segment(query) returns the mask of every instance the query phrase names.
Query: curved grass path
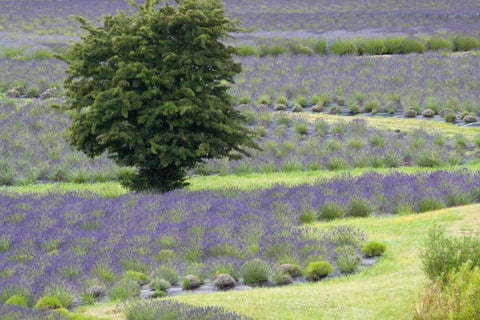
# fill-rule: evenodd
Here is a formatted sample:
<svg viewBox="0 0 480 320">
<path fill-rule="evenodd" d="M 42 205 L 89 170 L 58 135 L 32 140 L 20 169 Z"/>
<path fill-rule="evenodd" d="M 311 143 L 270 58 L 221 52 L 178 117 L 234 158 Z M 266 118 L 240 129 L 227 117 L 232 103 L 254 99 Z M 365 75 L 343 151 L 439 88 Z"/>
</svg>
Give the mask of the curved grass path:
<svg viewBox="0 0 480 320">
<path fill-rule="evenodd" d="M 319 283 L 305 284 L 276 288 L 209 294 L 195 294 L 179 296 L 172 299 L 196 305 L 215 305 L 250 316 L 257 319 L 412 319 L 418 297 L 427 280 L 422 271 L 418 252 L 422 247 L 429 228 L 436 223 L 446 224 L 451 233 L 457 234 L 467 230 L 480 231 L 480 204 L 453 208 L 413 215 L 349 219 L 311 225 L 324 228 L 336 225 L 354 225 L 365 231 L 370 239 L 380 240 L 387 244 L 387 251 L 384 257 L 375 265 L 355 275 L 342 277 Z M 89 307 L 78 312 L 95 316 L 101 319 L 125 319 L 122 315 L 115 311 L 114 305 L 109 304 Z"/>
</svg>

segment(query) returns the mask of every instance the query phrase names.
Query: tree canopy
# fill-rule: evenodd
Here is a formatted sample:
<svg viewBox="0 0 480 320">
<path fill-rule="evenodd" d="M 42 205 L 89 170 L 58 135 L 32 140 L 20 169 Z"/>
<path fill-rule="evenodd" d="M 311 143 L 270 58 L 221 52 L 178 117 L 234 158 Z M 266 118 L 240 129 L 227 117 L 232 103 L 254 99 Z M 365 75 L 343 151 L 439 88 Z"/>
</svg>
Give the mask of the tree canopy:
<svg viewBox="0 0 480 320">
<path fill-rule="evenodd" d="M 96 27 L 80 16 L 81 27 L 87 31 L 80 41 L 72 45 L 68 55 L 68 75 L 64 83 L 67 99 L 62 107 L 74 114 L 68 132 L 70 144 L 93 158 L 106 151 L 109 157 L 121 165 L 134 166 L 136 172 L 122 183 L 133 190 L 154 190 L 163 192 L 185 186 L 187 170 L 199 162 L 212 158 L 249 156 L 248 148 L 259 148 L 253 140 L 253 132 L 246 127 L 246 119 L 238 110 L 233 109 L 233 98 L 227 93 L 228 83 L 233 83 L 233 77 L 241 71 L 241 65 L 233 60 L 235 49 L 222 41 L 237 29 L 235 24 L 225 16 L 223 4 L 220 0 L 189 0 L 177 1 L 177 6 L 165 5 L 158 7 L 158 0 L 147 0 L 142 6 L 131 1 L 136 11 L 131 15 L 121 12 L 114 16 L 106 16 L 101 26 Z"/>
</svg>

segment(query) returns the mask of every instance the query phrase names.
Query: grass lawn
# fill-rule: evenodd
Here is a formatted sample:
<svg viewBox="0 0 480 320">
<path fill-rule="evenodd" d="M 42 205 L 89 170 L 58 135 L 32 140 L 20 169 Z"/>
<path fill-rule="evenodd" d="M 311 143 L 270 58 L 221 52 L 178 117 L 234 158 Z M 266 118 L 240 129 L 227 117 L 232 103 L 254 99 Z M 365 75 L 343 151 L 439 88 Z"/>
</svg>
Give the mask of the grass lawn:
<svg viewBox="0 0 480 320">
<path fill-rule="evenodd" d="M 436 223 L 447 224 L 449 232 L 457 234 L 465 230 L 480 231 L 480 204 L 453 208 L 413 215 L 361 218 L 313 224 L 321 229 L 336 225 L 354 225 L 365 231 L 370 239 L 380 240 L 387 244 L 387 253 L 377 264 L 354 275 L 317 283 L 296 285 L 276 288 L 226 292 L 211 294 L 192 294 L 171 298 L 180 301 L 196 305 L 215 305 L 250 316 L 257 319 L 411 319 L 420 293 L 427 281 L 421 269 L 421 263 L 417 253 L 422 247 L 429 228 Z M 102 319 L 123 319 L 122 315 L 116 313 L 114 304 L 105 304 L 82 309 L 79 313 L 96 316 Z"/>
</svg>

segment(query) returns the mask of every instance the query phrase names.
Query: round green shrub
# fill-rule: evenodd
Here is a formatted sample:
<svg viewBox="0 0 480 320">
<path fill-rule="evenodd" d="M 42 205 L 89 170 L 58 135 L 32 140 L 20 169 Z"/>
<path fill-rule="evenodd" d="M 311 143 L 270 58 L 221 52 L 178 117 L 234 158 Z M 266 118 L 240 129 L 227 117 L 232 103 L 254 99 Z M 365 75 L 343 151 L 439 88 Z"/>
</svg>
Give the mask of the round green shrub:
<svg viewBox="0 0 480 320">
<path fill-rule="evenodd" d="M 424 41 L 418 38 L 413 37 L 409 37 L 404 39 L 401 44 L 401 53 L 405 54 L 414 53 L 424 53 L 426 50 L 426 45 Z"/>
<path fill-rule="evenodd" d="M 33 308 L 34 310 L 39 309 L 57 309 L 64 308 L 60 301 L 57 297 L 49 296 L 45 296 L 41 298 L 37 301 L 37 302 Z"/>
<path fill-rule="evenodd" d="M 295 55 L 298 54 L 313 55 L 314 51 L 313 49 L 305 45 L 301 44 L 291 44 L 290 47 L 291 52 Z"/>
<path fill-rule="evenodd" d="M 129 279 L 122 279 L 113 286 L 108 290 L 108 295 L 110 299 L 114 301 L 117 300 L 121 300 L 131 298 L 139 295 L 140 293 L 140 287 L 137 282 L 133 281 Z"/>
<path fill-rule="evenodd" d="M 442 200 L 438 199 L 434 197 L 426 197 L 422 199 L 418 202 L 419 212 L 423 212 L 437 210 L 441 209 L 445 207 L 445 205 Z"/>
<path fill-rule="evenodd" d="M 319 209 L 319 213 L 318 215 L 320 219 L 330 220 L 334 219 L 341 218 L 344 216 L 344 212 L 343 208 L 339 205 L 335 203 L 331 202 L 325 202 Z"/>
<path fill-rule="evenodd" d="M 27 299 L 25 297 L 18 295 L 14 295 L 7 299 L 4 304 L 6 305 L 10 305 L 27 307 L 28 305 Z"/>
<path fill-rule="evenodd" d="M 276 102 L 278 104 L 287 105 L 288 101 L 287 97 L 285 96 L 278 96 Z"/>
<path fill-rule="evenodd" d="M 296 264 L 284 264 L 280 266 L 281 271 L 285 274 L 287 274 L 291 276 L 293 278 L 301 276 L 303 274 L 302 270 L 300 266 Z"/>
<path fill-rule="evenodd" d="M 333 272 L 333 268 L 331 264 L 329 262 L 325 261 L 315 261 L 317 262 L 312 262 L 308 264 L 308 265 L 305 269 L 305 275 L 308 281 L 318 281 L 327 276 L 332 272 Z"/>
<path fill-rule="evenodd" d="M 456 115 L 454 114 L 456 113 L 449 113 L 444 116 L 444 118 L 445 122 L 450 123 L 455 123 L 457 119 Z"/>
<path fill-rule="evenodd" d="M 359 53 L 363 55 L 367 54 L 370 55 L 381 55 L 385 53 L 386 51 L 385 39 L 383 38 L 370 38 L 362 41 L 359 46 Z"/>
<path fill-rule="evenodd" d="M 350 202 L 349 207 L 346 213 L 346 216 L 351 217 L 366 217 L 372 214 L 373 210 L 373 208 L 371 204 L 365 200 L 361 199 L 352 199 Z"/>
<path fill-rule="evenodd" d="M 286 46 L 278 44 L 272 44 L 274 45 L 267 46 L 265 49 L 265 54 L 268 55 L 277 56 L 284 53 L 288 52 L 289 50 Z"/>
<path fill-rule="evenodd" d="M 356 252 L 353 246 L 347 245 L 345 246 L 339 247 L 335 250 L 337 254 L 337 258 L 336 263 L 342 273 L 351 273 L 355 271 L 361 263 L 361 258 Z"/>
<path fill-rule="evenodd" d="M 239 45 L 237 48 L 237 52 L 235 53 L 239 56 L 258 56 L 260 55 L 260 51 L 259 48 L 253 45 L 249 45 L 245 44 L 246 45 Z"/>
<path fill-rule="evenodd" d="M 166 296 L 166 293 L 163 291 L 155 291 L 149 296 L 154 299 L 157 298 L 162 298 Z"/>
<path fill-rule="evenodd" d="M 329 52 L 338 55 L 354 55 L 358 54 L 358 50 L 357 46 L 354 41 L 342 39 L 337 39 L 332 41 L 329 47 Z"/>
<path fill-rule="evenodd" d="M 371 241 L 369 242 L 363 246 L 362 251 L 363 254 L 368 257 L 374 257 L 382 255 L 385 252 L 386 248 L 385 244 L 381 243 L 377 241 Z"/>
<path fill-rule="evenodd" d="M 433 50 L 438 50 L 453 51 L 454 47 L 454 44 L 448 38 L 440 37 L 432 37 L 427 43 L 428 49 Z"/>
<path fill-rule="evenodd" d="M 306 107 L 308 104 L 308 99 L 306 97 L 302 96 L 297 96 L 296 98 L 295 96 L 294 102 L 293 100 L 294 105 L 299 105 L 303 107 Z"/>
<path fill-rule="evenodd" d="M 308 127 L 306 123 L 302 122 L 296 122 L 294 125 L 294 132 L 298 134 L 303 135 L 307 134 L 308 130 Z"/>
<path fill-rule="evenodd" d="M 401 36 L 394 36 L 386 39 L 385 44 L 386 49 L 385 53 L 388 54 L 400 54 L 402 51 L 402 42 L 404 41 L 405 37 Z"/>
<path fill-rule="evenodd" d="M 468 51 L 473 50 L 480 49 L 480 41 L 476 37 L 470 36 L 460 36 L 455 39 L 455 51 Z"/>
<path fill-rule="evenodd" d="M 319 40 L 314 46 L 314 52 L 317 54 L 322 54 L 322 55 L 326 54 L 326 49 L 327 45 L 326 40 Z"/>
<path fill-rule="evenodd" d="M 435 112 L 433 110 L 429 109 L 425 109 L 422 113 L 422 116 L 428 118 L 433 118 L 435 116 Z"/>
<path fill-rule="evenodd" d="M 154 278 L 156 279 L 151 280 L 148 286 L 149 286 L 150 289 L 154 291 L 165 291 L 169 289 L 170 287 L 171 286 L 169 282 L 163 279 L 158 278 Z"/>
<path fill-rule="evenodd" d="M 265 262 L 259 259 L 253 259 L 245 262 L 241 269 L 241 273 L 245 284 L 250 285 L 258 284 L 266 281 L 269 279 L 270 269 L 269 265 Z"/>
<path fill-rule="evenodd" d="M 148 281 L 148 277 L 146 274 L 139 272 L 131 270 L 126 270 L 123 276 L 125 279 L 129 279 L 136 282 L 140 285 L 146 284 Z"/>
</svg>

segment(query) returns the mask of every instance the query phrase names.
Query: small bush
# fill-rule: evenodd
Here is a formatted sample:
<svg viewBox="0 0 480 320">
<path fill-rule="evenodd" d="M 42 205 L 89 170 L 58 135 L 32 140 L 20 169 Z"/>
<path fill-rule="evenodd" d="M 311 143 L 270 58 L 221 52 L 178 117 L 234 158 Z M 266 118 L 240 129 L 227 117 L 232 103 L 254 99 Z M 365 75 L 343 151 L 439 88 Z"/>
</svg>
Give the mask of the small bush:
<svg viewBox="0 0 480 320">
<path fill-rule="evenodd" d="M 257 100 L 256 104 L 259 105 L 265 105 L 269 106 L 271 103 L 271 97 L 267 95 L 261 95 Z"/>
<path fill-rule="evenodd" d="M 350 201 L 349 208 L 347 209 L 346 216 L 351 217 L 366 217 L 372 214 L 373 210 L 373 208 L 371 204 L 367 201 L 362 199 L 353 199 L 351 200 Z"/>
<path fill-rule="evenodd" d="M 45 296 L 41 298 L 37 301 L 37 302 L 33 308 L 34 310 L 39 309 L 49 309 L 49 310 L 53 309 L 57 309 L 64 308 L 60 301 L 57 297 L 49 296 Z"/>
<path fill-rule="evenodd" d="M 386 142 L 385 137 L 382 135 L 378 133 L 374 133 L 370 135 L 369 140 L 370 145 L 375 148 L 380 148 L 384 146 Z"/>
<path fill-rule="evenodd" d="M 350 40 L 340 39 L 334 39 L 330 44 L 329 48 L 329 52 L 338 55 L 354 55 L 358 54 L 358 50 L 357 46 L 354 42 Z"/>
<path fill-rule="evenodd" d="M 325 261 L 317 261 L 315 262 L 310 262 L 306 268 L 305 269 L 305 275 L 308 281 L 318 281 L 325 277 L 329 274 L 333 272 L 333 268 L 329 262 Z"/>
<path fill-rule="evenodd" d="M 311 210 L 306 210 L 308 211 L 303 212 L 300 217 L 300 222 L 303 223 L 309 223 L 314 222 L 317 218 L 317 213 Z"/>
<path fill-rule="evenodd" d="M 381 55 L 385 53 L 386 51 L 385 39 L 383 38 L 370 38 L 362 41 L 359 46 L 359 53 L 365 55 L 365 54 L 372 55 Z"/>
<path fill-rule="evenodd" d="M 378 113 L 381 104 L 380 101 L 376 100 L 370 100 L 365 102 L 363 107 L 365 112 L 374 113 Z"/>
<path fill-rule="evenodd" d="M 286 117 L 279 117 L 277 120 L 277 124 L 279 125 L 283 125 L 287 127 L 289 127 L 291 122 L 291 119 L 292 118 L 284 116 Z"/>
<path fill-rule="evenodd" d="M 294 125 L 294 132 L 298 134 L 304 135 L 307 134 L 308 130 L 307 124 L 303 122 L 296 122 Z"/>
<path fill-rule="evenodd" d="M 375 241 L 370 241 L 370 242 L 364 245 L 362 249 L 362 253 L 366 256 L 369 257 L 373 257 L 380 256 L 385 252 L 386 248 L 385 244 Z"/>
<path fill-rule="evenodd" d="M 334 219 L 341 218 L 344 216 L 344 211 L 342 207 L 339 204 L 331 202 L 325 202 L 319 209 L 319 213 L 318 215 L 320 219 L 330 220 Z"/>
<path fill-rule="evenodd" d="M 344 246 L 336 249 L 337 257 L 336 263 L 342 273 L 351 273 L 355 271 L 361 263 L 361 258 L 355 251 L 354 247 L 350 246 Z"/>
<path fill-rule="evenodd" d="M 435 112 L 433 110 L 429 109 L 425 109 L 422 113 L 422 116 L 428 118 L 433 118 L 435 116 Z"/>
<path fill-rule="evenodd" d="M 14 295 L 7 299 L 4 304 L 7 305 L 21 306 L 26 307 L 28 306 L 28 302 L 26 298 L 22 296 L 18 295 Z"/>
<path fill-rule="evenodd" d="M 445 204 L 441 200 L 434 197 L 424 197 L 426 198 L 421 199 L 418 204 L 419 210 L 420 213 L 428 211 L 438 210 L 444 208 Z"/>
<path fill-rule="evenodd" d="M 453 270 L 457 270 L 464 263 L 470 260 L 473 266 L 480 266 L 480 252 L 478 249 L 480 246 L 480 238 L 471 234 L 465 235 L 461 237 L 448 237 L 443 227 L 436 225 L 429 230 L 429 232 L 424 247 L 420 252 L 420 256 L 422 261 L 422 269 L 429 278 L 434 281 L 438 279 L 444 281 L 447 274 Z"/>
<path fill-rule="evenodd" d="M 321 93 L 323 94 L 314 94 L 311 98 L 311 100 L 312 104 L 313 104 L 325 107 L 331 100 L 331 96 L 330 95 L 326 93 Z"/>
<path fill-rule="evenodd" d="M 294 105 L 299 105 L 303 107 L 306 107 L 308 104 L 308 99 L 306 97 L 302 96 L 297 96 L 296 98 L 295 96 L 294 102 L 293 100 Z"/>
<path fill-rule="evenodd" d="M 414 53 L 424 53 L 426 50 L 426 45 L 424 41 L 420 39 L 412 37 L 410 37 L 404 39 L 401 44 L 401 53 L 405 54 Z"/>
<path fill-rule="evenodd" d="M 267 55 L 276 56 L 289 52 L 289 48 L 283 45 L 279 44 L 274 44 L 261 48 L 260 49 L 260 55 Z"/>
<path fill-rule="evenodd" d="M 123 278 L 131 280 L 136 282 L 140 285 L 142 285 L 148 282 L 148 276 L 145 274 L 140 272 L 129 270 L 128 270 L 124 273 Z"/>
<path fill-rule="evenodd" d="M 449 113 L 444 116 L 444 118 L 445 122 L 450 123 L 456 123 L 457 118 L 455 114 L 456 113 Z"/>
<path fill-rule="evenodd" d="M 278 96 L 276 102 L 277 104 L 286 105 L 287 105 L 288 101 L 287 97 L 285 96 Z"/>
<path fill-rule="evenodd" d="M 290 50 L 294 55 L 299 54 L 309 55 L 313 55 L 314 51 L 313 49 L 305 45 L 301 44 L 297 44 L 293 43 L 295 44 L 290 44 Z"/>
<path fill-rule="evenodd" d="M 154 299 L 161 298 L 165 297 L 166 295 L 165 291 L 155 291 L 149 296 Z"/>
<path fill-rule="evenodd" d="M 153 279 L 152 279 L 148 285 L 151 290 L 156 291 L 165 291 L 169 289 L 171 285 L 170 284 L 169 282 L 163 279 L 157 278 Z"/>
<path fill-rule="evenodd" d="M 402 52 L 402 44 L 405 39 L 405 37 L 401 36 L 392 36 L 394 37 L 389 37 L 385 42 L 386 51 L 384 52 L 387 54 L 398 54 Z"/>
<path fill-rule="evenodd" d="M 247 96 L 243 96 L 243 97 L 238 98 L 238 102 L 239 104 L 243 104 L 247 105 L 250 104 L 251 100 L 251 97 Z"/>
<path fill-rule="evenodd" d="M 455 39 L 454 45 L 455 43 L 455 51 L 468 51 L 473 50 L 480 49 L 480 41 L 476 37 L 470 36 L 460 36 Z"/>
<path fill-rule="evenodd" d="M 122 279 L 113 286 L 108 290 L 108 295 L 110 299 L 114 301 L 117 300 L 122 300 L 134 297 L 140 295 L 140 287 L 137 282 L 133 281 L 129 279 Z"/>
<path fill-rule="evenodd" d="M 428 49 L 433 50 L 438 50 L 453 51 L 454 47 L 454 44 L 448 38 L 440 37 L 432 37 L 427 43 Z"/>
<path fill-rule="evenodd" d="M 248 45 L 244 44 L 246 45 L 239 45 L 237 48 L 237 52 L 235 53 L 239 56 L 258 56 L 260 55 L 260 51 L 259 48 L 253 45 Z"/>
<path fill-rule="evenodd" d="M 282 273 L 290 275 L 293 278 L 295 278 L 300 276 L 304 273 L 303 272 L 300 266 L 295 264 L 284 264 L 280 266 Z"/>
<path fill-rule="evenodd" d="M 326 54 L 327 50 L 326 49 L 327 45 L 326 40 L 319 40 L 314 46 L 314 52 L 317 54 L 322 54 L 322 55 Z"/>
<path fill-rule="evenodd" d="M 420 302 L 417 306 L 414 319 L 453 319 L 457 320 L 466 319 L 477 319 L 480 312 L 480 270 L 478 266 L 472 267 L 472 262 L 468 262 L 461 265 L 459 269 L 451 270 L 446 277 L 446 282 L 436 281 L 431 284 L 425 291 L 422 296 Z"/>
<path fill-rule="evenodd" d="M 259 259 L 253 259 L 245 262 L 241 269 L 242 277 L 245 284 L 249 285 L 253 285 L 261 283 L 269 280 L 270 268 L 267 263 Z"/>
</svg>

